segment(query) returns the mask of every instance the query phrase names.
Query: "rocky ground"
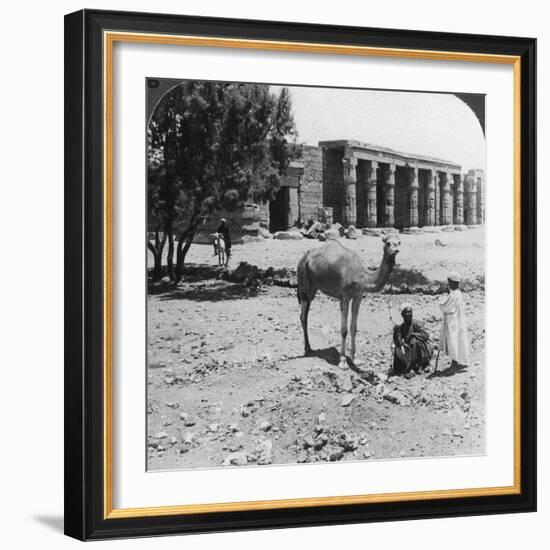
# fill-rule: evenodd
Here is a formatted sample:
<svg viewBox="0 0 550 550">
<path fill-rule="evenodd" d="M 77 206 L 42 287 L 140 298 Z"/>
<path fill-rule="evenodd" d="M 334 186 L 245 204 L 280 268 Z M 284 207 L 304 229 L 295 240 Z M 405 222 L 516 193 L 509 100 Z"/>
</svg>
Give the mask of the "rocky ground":
<svg viewBox="0 0 550 550">
<path fill-rule="evenodd" d="M 322 245 L 316 241 L 266 241 L 234 247 L 234 255 L 227 272 L 213 267 L 212 247 L 194 244 L 189 255 L 190 269 L 177 288 L 165 281 L 150 286 L 148 301 L 148 469 L 162 469 L 445 456 L 483 454 L 485 450 L 484 279 L 484 236 L 482 228 L 461 232 L 402 236 L 395 285 L 384 293 L 366 296 L 358 316 L 357 363 L 346 370 L 338 369 L 339 307 L 335 300 L 318 294 L 310 312 L 310 336 L 315 355 L 305 358 L 294 279 L 296 262 L 308 248 Z M 474 352 L 467 368 L 450 369 L 448 358 L 440 357 L 437 375 L 422 374 L 410 379 L 389 376 L 392 320 L 399 321 L 399 304 L 405 300 L 413 304 L 415 318 L 424 321 L 437 342 L 440 317 L 438 304 L 440 284 L 449 270 L 459 271 L 469 284 L 465 299 Z M 353 241 L 342 239 L 342 244 L 361 253 L 366 265 L 374 268 L 381 259 L 382 243 L 378 237 L 363 237 Z"/>
</svg>

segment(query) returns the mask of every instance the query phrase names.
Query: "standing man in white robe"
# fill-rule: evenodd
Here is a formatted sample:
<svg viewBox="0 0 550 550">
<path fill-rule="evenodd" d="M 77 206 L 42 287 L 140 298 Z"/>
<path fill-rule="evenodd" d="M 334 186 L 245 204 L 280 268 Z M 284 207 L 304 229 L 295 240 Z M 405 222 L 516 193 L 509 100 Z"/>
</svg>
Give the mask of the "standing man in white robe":
<svg viewBox="0 0 550 550">
<path fill-rule="evenodd" d="M 443 317 L 440 334 L 439 348 L 442 353 L 452 359 L 451 367 L 453 368 L 459 365 L 467 365 L 470 353 L 470 340 L 466 321 L 464 301 L 459 287 L 460 277 L 455 273 L 448 275 L 448 294 L 441 300 L 439 304 Z"/>
</svg>

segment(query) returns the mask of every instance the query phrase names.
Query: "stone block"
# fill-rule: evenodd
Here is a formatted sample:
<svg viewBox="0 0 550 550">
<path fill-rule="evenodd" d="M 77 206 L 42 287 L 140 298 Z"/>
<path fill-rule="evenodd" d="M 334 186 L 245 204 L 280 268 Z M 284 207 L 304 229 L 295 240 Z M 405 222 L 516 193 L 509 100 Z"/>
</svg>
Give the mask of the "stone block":
<svg viewBox="0 0 550 550">
<path fill-rule="evenodd" d="M 326 237 L 326 239 L 332 239 L 337 240 L 341 236 L 339 231 L 336 229 L 330 228 L 332 229 L 328 229 L 325 233 Z"/>
<path fill-rule="evenodd" d="M 273 236 L 274 239 L 285 240 L 300 240 L 304 238 L 303 234 L 298 231 L 294 230 L 290 230 L 292 231 L 280 231 L 276 232 Z"/>
<path fill-rule="evenodd" d="M 382 230 L 377 228 L 363 228 L 362 230 L 362 234 L 364 235 L 377 237 L 381 237 L 383 234 Z"/>
<path fill-rule="evenodd" d="M 360 234 L 358 230 L 352 225 L 350 225 L 348 229 L 344 231 L 345 236 L 349 239 L 357 239 Z"/>
<path fill-rule="evenodd" d="M 241 243 L 243 244 L 247 244 L 255 242 L 261 242 L 265 241 L 265 238 L 259 235 L 254 236 L 250 235 L 244 235 L 241 239 Z"/>
</svg>

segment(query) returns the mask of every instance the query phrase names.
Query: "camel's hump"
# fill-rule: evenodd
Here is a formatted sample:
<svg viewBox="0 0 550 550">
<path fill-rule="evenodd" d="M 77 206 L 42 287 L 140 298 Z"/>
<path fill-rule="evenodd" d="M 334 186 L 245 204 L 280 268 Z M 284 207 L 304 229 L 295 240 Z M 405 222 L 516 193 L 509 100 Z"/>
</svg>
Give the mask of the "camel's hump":
<svg viewBox="0 0 550 550">
<path fill-rule="evenodd" d="M 320 264 L 337 266 L 352 265 L 356 265 L 359 267 L 361 263 L 359 255 L 355 252 L 345 247 L 339 242 L 335 240 L 331 240 L 318 247 L 307 252 L 308 264 Z"/>
</svg>

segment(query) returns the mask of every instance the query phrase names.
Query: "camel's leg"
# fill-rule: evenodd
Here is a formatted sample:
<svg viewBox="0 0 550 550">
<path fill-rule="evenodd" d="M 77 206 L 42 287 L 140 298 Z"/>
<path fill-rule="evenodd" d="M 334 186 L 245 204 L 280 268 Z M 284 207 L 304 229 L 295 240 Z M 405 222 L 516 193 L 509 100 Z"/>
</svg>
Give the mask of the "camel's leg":
<svg viewBox="0 0 550 550">
<path fill-rule="evenodd" d="M 347 364 L 345 351 L 346 341 L 348 330 L 348 322 L 349 300 L 348 298 L 343 298 L 340 300 L 341 316 L 341 351 L 339 365 L 340 368 L 346 368 Z"/>
<path fill-rule="evenodd" d="M 300 318 L 303 330 L 304 335 L 305 355 L 310 355 L 312 350 L 311 349 L 308 336 L 308 315 L 311 301 L 307 299 L 303 299 L 300 303 L 301 307 L 301 311 Z"/>
<path fill-rule="evenodd" d="M 350 329 L 351 335 L 351 348 L 350 352 L 351 360 L 355 363 L 356 342 L 357 324 L 357 319 L 360 306 L 361 302 L 361 296 L 352 298 L 351 317 Z"/>
</svg>

